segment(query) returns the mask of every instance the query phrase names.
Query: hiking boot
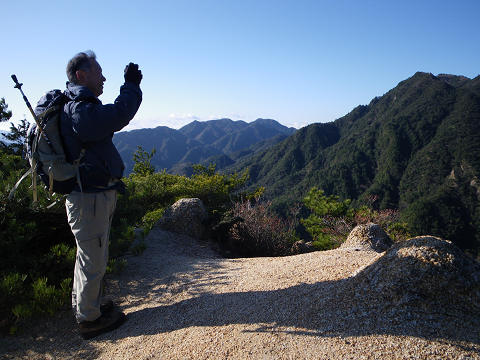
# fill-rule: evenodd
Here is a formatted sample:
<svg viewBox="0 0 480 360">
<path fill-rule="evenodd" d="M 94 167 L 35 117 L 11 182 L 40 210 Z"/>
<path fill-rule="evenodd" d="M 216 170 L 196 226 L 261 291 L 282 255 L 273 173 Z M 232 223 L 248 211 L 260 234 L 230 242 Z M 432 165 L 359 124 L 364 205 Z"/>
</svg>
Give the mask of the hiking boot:
<svg viewBox="0 0 480 360">
<path fill-rule="evenodd" d="M 86 321 L 79 323 L 80 334 L 84 340 L 90 339 L 99 335 L 113 330 L 119 327 L 127 319 L 124 313 L 116 310 L 112 310 L 112 311 L 106 314 L 102 314 L 99 318 L 94 321 Z"/>
<path fill-rule="evenodd" d="M 101 302 L 100 309 L 101 315 L 107 314 L 111 312 L 115 307 L 115 306 L 112 300 L 108 299 Z M 76 311 L 76 310 L 77 309 L 73 308 L 72 309 L 72 310 L 75 317 Z"/>
<path fill-rule="evenodd" d="M 102 315 L 110 312 L 114 309 L 114 305 L 113 301 L 109 299 L 110 300 L 105 300 L 105 301 L 101 303 L 100 307 L 100 311 Z"/>
</svg>

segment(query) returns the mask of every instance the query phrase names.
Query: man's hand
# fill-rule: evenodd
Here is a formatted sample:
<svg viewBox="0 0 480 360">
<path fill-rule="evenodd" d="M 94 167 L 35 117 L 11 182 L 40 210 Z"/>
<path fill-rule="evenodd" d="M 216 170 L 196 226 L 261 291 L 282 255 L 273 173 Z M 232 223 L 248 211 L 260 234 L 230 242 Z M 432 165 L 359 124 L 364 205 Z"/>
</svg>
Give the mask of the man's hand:
<svg viewBox="0 0 480 360">
<path fill-rule="evenodd" d="M 138 67 L 138 64 L 135 64 L 130 62 L 125 68 L 124 73 L 124 77 L 126 82 L 131 82 L 137 85 L 140 85 L 140 83 L 143 77 L 141 72 Z"/>
</svg>

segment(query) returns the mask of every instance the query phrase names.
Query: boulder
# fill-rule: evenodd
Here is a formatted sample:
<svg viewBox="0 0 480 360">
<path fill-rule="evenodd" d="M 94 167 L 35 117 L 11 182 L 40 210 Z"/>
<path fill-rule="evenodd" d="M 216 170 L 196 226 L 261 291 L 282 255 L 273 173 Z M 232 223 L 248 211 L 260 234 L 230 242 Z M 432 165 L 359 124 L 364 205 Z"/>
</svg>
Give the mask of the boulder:
<svg viewBox="0 0 480 360">
<path fill-rule="evenodd" d="M 206 228 L 204 224 L 208 217 L 208 214 L 201 200 L 197 198 L 187 198 L 183 199 L 180 199 L 168 208 L 166 210 L 163 216 L 155 225 L 161 229 L 181 234 L 187 235 L 194 238 L 201 238 L 205 232 Z"/>
<path fill-rule="evenodd" d="M 346 241 L 339 247 L 344 248 L 348 248 L 358 250 L 372 250 L 378 252 L 382 252 L 388 249 L 393 243 L 393 241 L 379 225 L 371 223 L 356 226 L 350 233 Z"/>
<path fill-rule="evenodd" d="M 292 254 L 300 254 L 315 251 L 315 249 L 313 245 L 313 242 L 306 242 L 303 240 L 298 240 L 300 241 L 296 241 L 292 246 L 291 250 L 290 250 Z"/>
<path fill-rule="evenodd" d="M 458 312 L 472 314 L 480 314 L 480 264 L 466 255 L 457 247 L 449 241 L 431 236 L 421 236 L 397 243 L 385 252 L 376 262 L 362 270 L 354 276 L 357 294 L 361 293 L 370 298 L 371 306 L 375 303 L 382 305 L 396 308 L 405 306 L 416 309 L 422 309 L 429 312 L 443 312 L 451 314 Z"/>
</svg>

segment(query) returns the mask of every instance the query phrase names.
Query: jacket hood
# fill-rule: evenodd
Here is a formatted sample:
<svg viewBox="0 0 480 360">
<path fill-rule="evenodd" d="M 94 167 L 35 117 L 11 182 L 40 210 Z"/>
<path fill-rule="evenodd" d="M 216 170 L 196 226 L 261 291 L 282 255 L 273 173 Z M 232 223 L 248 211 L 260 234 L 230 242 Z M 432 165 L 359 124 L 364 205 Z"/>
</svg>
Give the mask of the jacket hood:
<svg viewBox="0 0 480 360">
<path fill-rule="evenodd" d="M 84 86 L 75 84 L 71 82 L 67 82 L 66 86 L 65 95 L 72 100 L 78 101 L 87 100 L 91 102 L 101 102 L 94 95 L 91 90 Z"/>
</svg>

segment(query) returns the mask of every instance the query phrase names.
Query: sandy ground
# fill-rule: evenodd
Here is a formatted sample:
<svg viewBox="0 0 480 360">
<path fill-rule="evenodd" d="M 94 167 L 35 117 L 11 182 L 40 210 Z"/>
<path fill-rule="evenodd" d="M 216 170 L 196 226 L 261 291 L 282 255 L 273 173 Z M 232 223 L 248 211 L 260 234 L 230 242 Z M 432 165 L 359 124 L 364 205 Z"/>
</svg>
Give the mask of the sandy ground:
<svg viewBox="0 0 480 360">
<path fill-rule="evenodd" d="M 127 315 L 128 321 L 118 329 L 89 341 L 82 340 L 78 334 L 71 312 L 66 310 L 44 324 L 28 330 L 21 336 L 0 339 L 0 357 L 8 359 L 254 359 L 480 359 L 480 331 L 478 319 L 473 319 L 412 311 L 397 312 L 384 306 L 379 311 L 355 295 L 356 274 L 366 269 L 383 255 L 372 251 L 356 251 L 348 248 L 277 258 L 222 259 L 205 244 L 192 239 L 153 228 L 147 239 L 147 248 L 142 255 L 129 257 L 127 267 L 120 275 L 108 280 L 108 291 Z"/>
</svg>

